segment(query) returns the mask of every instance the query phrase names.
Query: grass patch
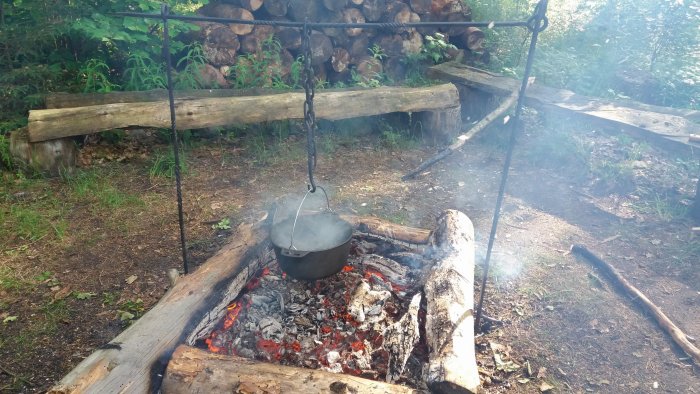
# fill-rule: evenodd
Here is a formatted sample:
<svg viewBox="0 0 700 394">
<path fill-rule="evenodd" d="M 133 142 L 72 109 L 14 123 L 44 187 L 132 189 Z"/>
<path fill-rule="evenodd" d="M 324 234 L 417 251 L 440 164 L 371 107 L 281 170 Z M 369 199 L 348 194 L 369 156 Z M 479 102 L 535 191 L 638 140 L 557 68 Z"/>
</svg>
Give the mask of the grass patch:
<svg viewBox="0 0 700 394">
<path fill-rule="evenodd" d="M 5 291 L 18 293 L 31 287 L 31 283 L 23 279 L 11 268 L 3 265 L 0 269 L 0 289 Z"/>
<path fill-rule="evenodd" d="M 175 155 L 172 150 L 168 150 L 161 153 L 157 153 L 149 170 L 149 176 L 152 178 L 160 177 L 161 178 L 175 178 L 175 170 L 176 166 L 175 159 Z M 180 167 L 180 174 L 184 174 L 187 173 L 188 169 L 186 156 L 184 150 L 180 150 L 179 155 Z"/>
<path fill-rule="evenodd" d="M 676 199 L 651 191 L 649 192 L 643 193 L 643 197 L 638 203 L 631 205 L 635 210 L 643 214 L 654 216 L 664 222 L 670 222 L 686 218 L 690 208 Z"/>
<path fill-rule="evenodd" d="M 408 150 L 416 148 L 419 144 L 419 140 L 412 135 L 409 130 L 398 129 L 386 123 L 382 123 L 379 125 L 380 129 L 380 137 L 383 145 L 386 149 L 393 150 Z"/>
<path fill-rule="evenodd" d="M 65 175 L 64 179 L 68 185 L 73 196 L 81 200 L 96 201 L 101 207 L 111 209 L 127 206 L 143 205 L 143 201 L 134 195 L 120 191 L 120 190 L 108 183 L 109 174 L 100 174 L 95 170 L 79 171 L 72 175 Z"/>
</svg>

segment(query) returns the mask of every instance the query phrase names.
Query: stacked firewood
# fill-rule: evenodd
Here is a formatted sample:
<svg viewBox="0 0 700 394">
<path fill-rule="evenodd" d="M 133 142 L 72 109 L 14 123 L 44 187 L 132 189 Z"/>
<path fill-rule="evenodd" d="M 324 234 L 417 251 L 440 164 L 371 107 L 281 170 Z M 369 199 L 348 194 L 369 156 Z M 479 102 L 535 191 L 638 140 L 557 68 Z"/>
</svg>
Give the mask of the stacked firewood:
<svg viewBox="0 0 700 394">
<path fill-rule="evenodd" d="M 369 80 L 383 74 L 394 80 L 402 80 L 405 72 L 403 59 L 408 55 L 420 53 L 426 36 L 440 33 L 460 50 L 475 53 L 483 51 L 483 32 L 476 28 L 458 27 L 440 28 L 404 28 L 400 29 L 332 28 L 312 31 L 310 40 L 312 48 L 312 62 L 316 76 L 320 81 L 339 82 L 349 82 L 353 74 Z M 471 21 L 471 10 L 463 0 L 324 0 L 320 1 L 298 0 L 221 0 L 212 2 L 199 10 L 200 15 L 245 20 L 261 20 L 354 23 L 380 22 L 405 23 L 427 21 Z M 207 68 L 209 73 L 216 71 L 227 74 L 230 68 L 245 55 L 257 56 L 272 49 L 264 46 L 273 36 L 279 44 L 274 50 L 278 52 L 276 69 L 280 76 L 289 75 L 293 61 L 301 55 L 302 35 L 301 29 L 289 27 L 275 27 L 264 25 L 230 25 L 206 22 L 197 24 L 201 27 L 197 38 L 203 42 L 204 54 L 209 64 Z M 460 55 L 458 50 L 452 55 Z"/>
</svg>

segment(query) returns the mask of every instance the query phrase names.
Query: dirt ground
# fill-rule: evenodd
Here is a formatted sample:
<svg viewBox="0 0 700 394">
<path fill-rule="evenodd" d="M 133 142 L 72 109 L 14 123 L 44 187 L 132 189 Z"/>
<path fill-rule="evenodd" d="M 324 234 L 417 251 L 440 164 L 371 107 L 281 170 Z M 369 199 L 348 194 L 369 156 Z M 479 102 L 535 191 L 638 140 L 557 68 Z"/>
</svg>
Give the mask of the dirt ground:
<svg viewBox="0 0 700 394">
<path fill-rule="evenodd" d="M 697 159 L 663 151 L 626 137 L 615 137 L 590 125 L 569 119 L 551 119 L 529 110 L 514 158 L 495 247 L 485 303 L 485 314 L 502 321 L 477 338 L 478 361 L 485 392 L 700 393 L 700 370 L 641 309 L 589 263 L 567 253 L 571 244 L 582 244 L 615 266 L 689 335 L 700 340 L 700 238 L 690 232 L 691 223 L 682 217 L 692 198 L 700 169 Z M 181 267 L 174 186 L 171 179 L 155 175 L 153 159 L 164 146 L 156 146 L 144 131 L 114 141 L 88 142 L 81 151 L 82 168 L 74 175 L 52 180 L 26 179 L 10 173 L 3 176 L 0 205 L 3 220 L 0 265 L 0 392 L 43 392 L 98 347 L 105 344 L 157 302 L 170 286 L 166 270 Z M 407 225 L 430 228 L 441 211 L 450 208 L 462 210 L 475 224 L 479 264 L 485 253 L 505 151 L 505 130 L 495 128 L 414 180 L 403 182 L 399 177 L 436 152 L 435 148 L 392 137 L 391 133 L 347 137 L 325 129 L 319 137 L 318 183 L 329 189 L 332 205 L 340 212 L 375 215 Z M 216 139 L 194 139 L 186 151 L 187 163 L 183 193 L 189 252 L 195 267 L 218 250 L 237 225 L 284 194 L 301 195 L 307 186 L 302 136 L 277 134 L 270 143 L 238 134 Z M 38 218 L 24 211 L 38 211 Z"/>
</svg>

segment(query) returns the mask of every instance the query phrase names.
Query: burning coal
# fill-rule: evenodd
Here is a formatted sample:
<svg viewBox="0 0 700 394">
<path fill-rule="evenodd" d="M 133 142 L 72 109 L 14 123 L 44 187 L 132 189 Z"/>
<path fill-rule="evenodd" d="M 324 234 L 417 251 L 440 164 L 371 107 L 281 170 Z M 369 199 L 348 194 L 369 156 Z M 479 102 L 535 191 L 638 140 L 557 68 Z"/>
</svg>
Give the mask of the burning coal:
<svg viewBox="0 0 700 394">
<path fill-rule="evenodd" d="M 418 388 L 423 387 L 422 366 L 427 360 L 427 349 L 425 343 L 419 340 L 420 322 L 424 320 L 425 311 L 420 307 L 422 268 L 429 264 L 415 263 L 424 257 L 403 250 L 392 244 L 376 239 L 353 240 L 349 261 L 339 273 L 318 281 L 298 281 L 287 277 L 273 261 L 253 278 L 236 300 L 229 305 L 226 316 L 204 342 L 210 351 L 222 354 L 231 354 L 264 361 L 349 374 L 377 380 L 396 381 Z"/>
</svg>

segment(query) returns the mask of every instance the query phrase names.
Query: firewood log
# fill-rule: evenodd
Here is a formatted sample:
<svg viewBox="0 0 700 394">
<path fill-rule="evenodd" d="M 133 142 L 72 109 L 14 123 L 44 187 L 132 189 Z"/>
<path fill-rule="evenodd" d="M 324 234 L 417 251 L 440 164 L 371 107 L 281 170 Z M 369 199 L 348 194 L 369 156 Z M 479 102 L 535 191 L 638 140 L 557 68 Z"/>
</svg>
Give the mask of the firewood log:
<svg viewBox="0 0 700 394">
<path fill-rule="evenodd" d="M 386 35 L 381 35 L 375 39 L 374 43 L 378 46 L 382 48 L 382 50 L 387 56 L 391 57 L 400 56 L 403 52 L 403 43 L 404 39 L 401 35 L 397 34 L 384 34 Z"/>
<path fill-rule="evenodd" d="M 389 362 L 386 379 L 387 383 L 393 383 L 399 380 L 405 368 L 406 363 L 410 355 L 420 338 L 418 318 L 418 313 L 422 296 L 419 291 L 411 300 L 407 313 L 398 321 L 387 328 L 383 335 L 385 339 L 383 346 L 389 353 Z"/>
<path fill-rule="evenodd" d="M 275 29 L 275 36 L 279 41 L 282 47 L 291 50 L 295 50 L 300 48 L 302 41 L 301 32 L 299 28 L 287 27 L 279 27 Z"/>
<path fill-rule="evenodd" d="M 402 54 L 406 55 L 415 54 L 419 53 L 421 51 L 423 44 L 423 36 L 416 31 L 410 31 L 402 41 Z"/>
<path fill-rule="evenodd" d="M 343 11 L 343 22 L 348 23 L 365 23 L 365 17 L 359 9 L 355 8 L 348 8 Z M 344 30 L 348 37 L 354 37 L 362 33 L 363 29 L 361 28 L 349 28 Z"/>
<path fill-rule="evenodd" d="M 253 14 L 248 10 L 228 4 L 220 4 L 215 4 L 202 8 L 202 12 L 207 16 L 223 18 L 235 19 L 251 21 L 254 20 Z M 249 34 L 253 29 L 254 25 L 248 25 L 234 24 L 229 26 L 233 32 L 239 36 Z"/>
<path fill-rule="evenodd" d="M 368 49 L 370 46 L 370 39 L 368 33 L 364 32 L 357 36 L 351 38 L 351 45 L 347 48 L 350 55 L 351 61 L 350 59 L 351 64 L 357 64 L 361 58 L 365 57 L 369 54 Z"/>
<path fill-rule="evenodd" d="M 288 10 L 289 0 L 263 0 L 263 7 L 270 15 L 275 16 L 285 16 Z"/>
<path fill-rule="evenodd" d="M 433 393 L 475 393 L 480 384 L 475 355 L 473 310 L 475 245 L 473 224 L 467 216 L 457 210 L 447 210 L 438 219 L 438 225 L 434 235 L 434 244 L 439 257 L 425 284 L 425 295 L 427 302 L 426 325 L 426 333 L 429 350 L 429 363 L 426 382 Z"/>
<path fill-rule="evenodd" d="M 484 32 L 479 29 L 475 27 L 468 27 L 461 35 L 456 38 L 457 42 L 461 47 L 465 47 L 474 52 L 479 52 L 483 50 L 483 46 L 485 38 Z"/>
<path fill-rule="evenodd" d="M 221 355 L 182 345 L 177 348 L 169 363 L 163 380 L 162 391 L 166 394 L 191 393 L 302 393 L 310 394 L 343 393 L 391 394 L 403 394 L 414 393 L 414 390 L 406 387 L 362 378 L 354 376 L 323 371 L 260 362 L 236 356 Z"/>
<path fill-rule="evenodd" d="M 333 53 L 331 57 L 331 65 L 333 70 L 338 73 L 343 73 L 348 67 L 350 59 L 350 55 L 346 49 L 341 47 L 336 47 L 338 48 L 334 48 Z"/>
<path fill-rule="evenodd" d="M 212 24 L 207 26 L 203 33 L 206 37 L 202 47 L 205 59 L 214 66 L 226 66 L 234 64 L 236 55 L 240 47 L 240 43 L 236 34 L 224 24 Z"/>
<path fill-rule="evenodd" d="M 379 22 L 386 8 L 386 0 L 364 0 L 362 4 L 362 12 L 365 17 L 366 21 L 371 22 Z"/>
<path fill-rule="evenodd" d="M 322 64 L 328 60 L 332 56 L 333 52 L 333 45 L 329 37 L 319 31 L 313 30 L 311 33 L 310 41 L 312 56 L 312 65 L 317 66 Z"/>
<path fill-rule="evenodd" d="M 257 53 L 263 50 L 263 43 L 271 37 L 274 33 L 274 29 L 272 26 L 264 25 L 257 25 L 253 30 L 253 32 L 245 36 L 240 39 L 240 48 L 241 52 L 251 54 Z"/>
<path fill-rule="evenodd" d="M 406 4 L 398 0 L 394 0 L 392 1 L 388 1 L 386 5 L 386 11 L 382 19 L 383 21 L 393 23 L 409 23 L 411 16 L 411 11 L 410 7 Z"/>
<path fill-rule="evenodd" d="M 417 13 L 423 15 L 431 12 L 432 0 L 409 0 L 409 4 L 412 10 Z"/>
<path fill-rule="evenodd" d="M 365 56 L 359 60 L 356 66 L 356 72 L 360 77 L 361 81 L 366 83 L 373 79 L 377 79 L 381 75 L 383 71 L 383 67 L 381 61 L 375 58 L 369 56 Z"/>
<path fill-rule="evenodd" d="M 348 2 L 348 0 L 323 0 L 322 2 L 326 9 L 336 12 L 338 11 L 342 11 L 346 6 Z"/>
<path fill-rule="evenodd" d="M 314 22 L 319 20 L 320 15 L 323 11 L 322 6 L 318 1 L 300 0 L 290 0 L 289 3 L 288 15 L 293 21 L 303 22 L 308 19 L 309 22 Z"/>
<path fill-rule="evenodd" d="M 471 20 L 471 9 L 465 4 L 461 2 L 450 3 L 450 4 L 442 10 L 441 19 L 448 22 L 465 22 Z M 449 36 L 457 36 L 464 33 L 468 27 L 462 26 L 454 26 L 441 29 L 444 32 Z"/>
<path fill-rule="evenodd" d="M 263 4 L 263 0 L 240 0 L 240 3 L 241 7 L 247 9 L 247 10 L 252 12 L 256 11 L 261 8 Z"/>
</svg>

